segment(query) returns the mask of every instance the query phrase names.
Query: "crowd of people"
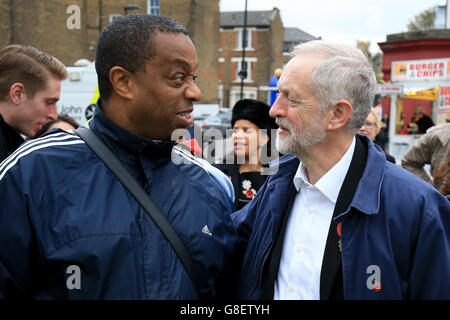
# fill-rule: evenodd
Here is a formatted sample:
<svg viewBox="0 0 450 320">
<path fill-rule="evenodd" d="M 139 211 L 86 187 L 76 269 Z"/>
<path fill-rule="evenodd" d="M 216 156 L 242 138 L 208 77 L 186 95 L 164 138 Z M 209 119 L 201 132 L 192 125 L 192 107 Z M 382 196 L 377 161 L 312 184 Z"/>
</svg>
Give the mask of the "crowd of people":
<svg viewBox="0 0 450 320">
<path fill-rule="evenodd" d="M 100 95 L 93 118 L 82 127 L 65 115 L 58 115 L 56 105 L 60 95 L 61 80 L 67 78 L 67 70 L 58 59 L 29 46 L 11 45 L 0 51 L 0 298 L 65 299 L 254 299 L 280 300 L 405 299 L 450 299 L 450 243 L 449 160 L 450 124 L 432 126 L 402 160 L 402 165 L 416 175 L 395 164 L 395 159 L 374 143 L 384 126 L 373 106 L 376 84 L 374 70 L 362 52 L 350 46 L 317 40 L 297 45 L 278 82 L 279 94 L 272 106 L 254 99 L 242 99 L 232 109 L 233 164 L 218 160 L 214 165 L 198 156 L 202 149 L 183 138 L 173 141 L 173 131 L 194 127 L 193 104 L 201 99 L 201 92 L 195 81 L 198 64 L 196 50 L 185 28 L 173 19 L 157 15 L 133 14 L 113 21 L 103 30 L 98 41 L 95 63 Z M 423 170 L 424 164 L 431 164 L 431 178 Z"/>
</svg>

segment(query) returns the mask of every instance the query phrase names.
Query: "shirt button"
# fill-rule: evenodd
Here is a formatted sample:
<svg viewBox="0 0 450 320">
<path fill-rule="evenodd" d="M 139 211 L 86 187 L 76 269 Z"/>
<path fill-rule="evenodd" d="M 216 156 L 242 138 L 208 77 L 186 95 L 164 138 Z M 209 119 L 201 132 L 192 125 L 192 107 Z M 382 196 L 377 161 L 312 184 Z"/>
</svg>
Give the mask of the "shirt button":
<svg viewBox="0 0 450 320">
<path fill-rule="evenodd" d="M 302 249 L 300 246 L 296 246 L 296 252 L 299 253 L 303 250 Z"/>
<path fill-rule="evenodd" d="M 312 209 L 308 209 L 307 213 L 310 214 L 314 213 L 313 212 L 313 210 Z"/>
<path fill-rule="evenodd" d="M 296 291 L 295 290 L 295 287 L 292 285 L 289 286 L 289 291 L 292 292 Z"/>
</svg>

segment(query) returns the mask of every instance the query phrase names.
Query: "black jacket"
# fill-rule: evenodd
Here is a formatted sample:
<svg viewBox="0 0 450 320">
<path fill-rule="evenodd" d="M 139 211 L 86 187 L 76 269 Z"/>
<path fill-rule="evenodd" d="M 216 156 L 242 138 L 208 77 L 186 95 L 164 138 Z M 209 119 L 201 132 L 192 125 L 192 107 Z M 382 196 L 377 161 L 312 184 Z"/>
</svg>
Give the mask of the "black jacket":
<svg viewBox="0 0 450 320">
<path fill-rule="evenodd" d="M 24 141 L 24 140 L 18 132 L 8 124 L 4 120 L 0 113 L 0 163 L 6 158 L 20 146 Z"/>
</svg>

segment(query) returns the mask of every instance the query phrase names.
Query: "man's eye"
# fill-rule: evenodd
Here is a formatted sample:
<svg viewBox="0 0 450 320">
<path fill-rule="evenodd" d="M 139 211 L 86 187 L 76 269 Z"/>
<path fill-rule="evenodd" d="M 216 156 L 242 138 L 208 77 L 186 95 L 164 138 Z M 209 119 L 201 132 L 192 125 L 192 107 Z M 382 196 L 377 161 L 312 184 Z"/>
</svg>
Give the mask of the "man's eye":
<svg viewBox="0 0 450 320">
<path fill-rule="evenodd" d="M 182 81 L 186 80 L 185 79 L 185 76 L 183 75 L 178 75 L 174 77 L 173 80 Z"/>
<path fill-rule="evenodd" d="M 177 75 L 173 77 L 172 80 L 179 82 L 185 82 L 187 78 L 190 75 Z M 192 76 L 194 83 L 197 79 L 197 75 L 192 75 Z"/>
<path fill-rule="evenodd" d="M 293 98 L 288 96 L 287 98 L 290 105 L 294 105 L 294 106 L 299 104 L 299 102 L 294 99 Z"/>
</svg>

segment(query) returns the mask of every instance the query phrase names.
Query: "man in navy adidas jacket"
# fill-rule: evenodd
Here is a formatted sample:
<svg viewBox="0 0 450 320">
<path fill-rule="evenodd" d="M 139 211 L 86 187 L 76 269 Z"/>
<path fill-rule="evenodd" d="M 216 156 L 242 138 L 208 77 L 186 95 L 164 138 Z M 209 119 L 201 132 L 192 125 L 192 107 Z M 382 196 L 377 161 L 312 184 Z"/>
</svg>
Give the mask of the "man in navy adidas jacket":
<svg viewBox="0 0 450 320">
<path fill-rule="evenodd" d="M 226 297 L 228 288 L 224 284 L 233 271 L 237 235 L 230 217 L 232 205 L 232 188 L 227 178 L 206 163 L 191 156 L 189 152 L 171 143 L 171 135 L 175 129 L 187 127 L 192 124 L 193 102 L 200 100 L 201 94 L 195 82 L 197 61 L 195 49 L 185 29 L 173 19 L 150 15 L 129 15 L 108 25 L 101 35 L 97 47 L 96 67 L 101 98 L 89 127 L 117 156 L 153 199 L 183 240 L 192 258 L 198 280 L 198 292 L 169 243 L 131 195 L 104 164 L 80 138 L 72 133 L 58 130 L 23 145 L 0 165 L 0 298 L 23 297 L 42 299 L 189 299 Z"/>
</svg>

